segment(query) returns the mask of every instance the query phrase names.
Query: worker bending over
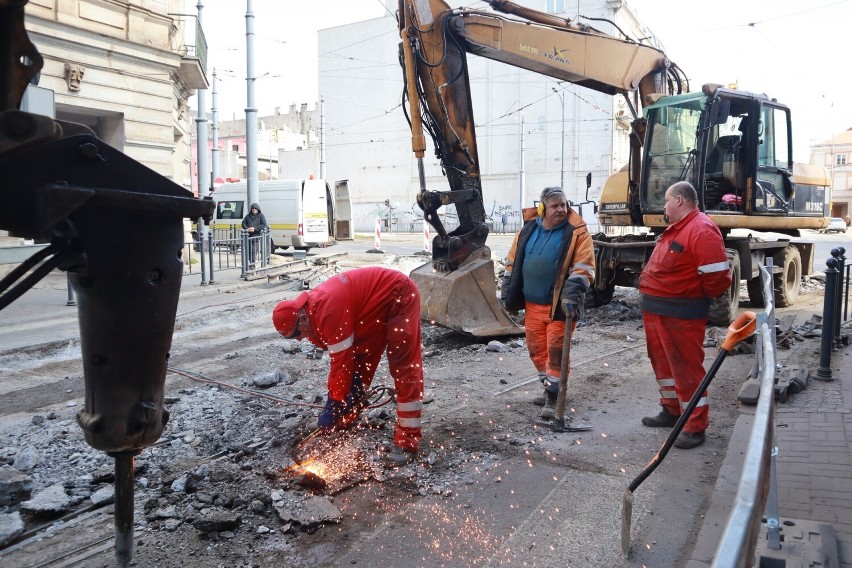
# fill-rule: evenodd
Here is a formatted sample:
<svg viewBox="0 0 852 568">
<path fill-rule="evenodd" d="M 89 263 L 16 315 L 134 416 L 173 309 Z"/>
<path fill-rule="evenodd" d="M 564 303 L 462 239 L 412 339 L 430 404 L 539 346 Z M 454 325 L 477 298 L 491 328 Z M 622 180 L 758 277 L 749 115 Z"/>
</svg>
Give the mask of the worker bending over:
<svg viewBox="0 0 852 568">
<path fill-rule="evenodd" d="M 351 426 L 366 405 L 366 394 L 385 349 L 396 393 L 397 409 L 393 448 L 383 459 L 390 465 L 403 465 L 413 460 L 421 439 L 421 417 L 423 393 L 423 375 L 421 347 L 420 299 L 415 283 L 400 271 L 378 267 L 368 267 L 346 271 L 331 278 L 311 291 L 304 292 L 294 299 L 280 302 L 273 311 L 273 326 L 286 338 L 307 339 L 316 346 L 329 352 L 331 359 L 327 400 L 318 420 L 318 427 L 325 429 L 341 429 Z"/>
</svg>

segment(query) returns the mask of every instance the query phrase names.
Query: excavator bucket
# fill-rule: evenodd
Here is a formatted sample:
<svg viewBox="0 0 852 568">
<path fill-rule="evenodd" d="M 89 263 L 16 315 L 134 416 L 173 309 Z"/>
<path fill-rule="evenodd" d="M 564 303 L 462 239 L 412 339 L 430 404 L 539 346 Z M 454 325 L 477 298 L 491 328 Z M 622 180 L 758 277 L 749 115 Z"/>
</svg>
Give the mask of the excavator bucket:
<svg viewBox="0 0 852 568">
<path fill-rule="evenodd" d="M 525 333 L 523 327 L 516 324 L 502 306 L 497 296 L 494 267 L 489 247 L 482 247 L 469 256 L 457 270 L 447 273 L 435 271 L 429 262 L 412 271 L 410 276 L 418 286 L 421 297 L 421 318 L 434 324 L 479 337 L 518 335 Z"/>
</svg>

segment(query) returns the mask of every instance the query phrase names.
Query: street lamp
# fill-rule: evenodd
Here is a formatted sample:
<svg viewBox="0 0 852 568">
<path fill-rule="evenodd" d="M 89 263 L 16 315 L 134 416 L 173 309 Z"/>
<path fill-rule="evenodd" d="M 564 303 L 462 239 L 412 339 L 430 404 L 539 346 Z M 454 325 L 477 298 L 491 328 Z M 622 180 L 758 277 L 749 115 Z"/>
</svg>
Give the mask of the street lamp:
<svg viewBox="0 0 852 568">
<path fill-rule="evenodd" d="M 562 110 L 562 116 L 561 123 L 562 121 L 561 137 L 561 146 L 560 163 L 561 161 L 560 188 L 564 191 L 564 152 L 565 130 L 565 117 L 564 94 L 562 91 L 558 90 L 554 87 L 552 87 L 552 91 L 557 94 L 561 102 Z"/>
</svg>

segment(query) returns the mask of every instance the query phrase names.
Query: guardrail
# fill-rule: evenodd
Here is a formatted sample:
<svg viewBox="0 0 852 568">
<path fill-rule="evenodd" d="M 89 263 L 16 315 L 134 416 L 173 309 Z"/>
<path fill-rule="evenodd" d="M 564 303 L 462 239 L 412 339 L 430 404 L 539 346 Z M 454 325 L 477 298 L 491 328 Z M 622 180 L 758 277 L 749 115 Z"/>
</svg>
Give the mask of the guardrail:
<svg viewBox="0 0 852 568">
<path fill-rule="evenodd" d="M 201 286 L 215 283 L 215 271 L 240 269 L 242 278 L 269 266 L 272 249 L 271 234 L 267 231 L 255 236 L 240 228 L 227 228 L 225 229 L 210 229 L 205 236 L 184 244 L 187 251 L 187 274 L 196 274 L 196 265 L 201 276 Z"/>
<path fill-rule="evenodd" d="M 763 524 L 762 520 L 765 515 L 769 547 L 778 550 L 780 546 L 780 528 L 777 503 L 777 486 L 775 472 L 775 410 L 774 391 L 776 363 L 774 296 L 771 286 L 772 279 L 765 267 L 761 267 L 760 273 L 766 309 L 757 313 L 757 345 L 756 356 L 760 381 L 760 392 L 756 406 L 753 425 L 746 450 L 742 472 L 731 512 L 712 564 L 713 568 L 737 568 L 763 564 L 754 561 L 758 532 Z"/>
</svg>

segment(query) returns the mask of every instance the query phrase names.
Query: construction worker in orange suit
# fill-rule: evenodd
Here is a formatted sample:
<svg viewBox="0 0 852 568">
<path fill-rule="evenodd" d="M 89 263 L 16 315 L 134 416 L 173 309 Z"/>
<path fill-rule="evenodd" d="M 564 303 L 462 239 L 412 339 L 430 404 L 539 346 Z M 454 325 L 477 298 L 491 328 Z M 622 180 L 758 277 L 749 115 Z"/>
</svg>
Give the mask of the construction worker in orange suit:
<svg viewBox="0 0 852 568">
<path fill-rule="evenodd" d="M 541 192 L 537 218 L 527 222 L 516 235 L 509 251 L 501 289 L 501 300 L 508 311 L 515 312 L 525 309 L 524 325 L 529 355 L 544 384 L 544 396 L 538 397 L 532 402 L 544 406 L 540 417 L 553 419 L 559 387 L 566 316 L 571 317 L 573 326 L 581 316 L 586 292 L 594 281 L 595 263 L 593 242 L 586 225 L 581 216 L 569 207 L 565 194 L 560 187 L 548 187 Z"/>
<path fill-rule="evenodd" d="M 672 427 L 690 400 L 705 374 L 703 363 L 705 354 L 703 344 L 709 308 L 715 298 L 723 294 L 731 285 L 730 268 L 722 236 L 718 227 L 698 208 L 696 191 L 690 183 L 681 181 L 669 187 L 665 195 L 665 214 L 670 224 L 659 238 L 652 254 L 640 277 L 641 306 L 647 342 L 647 350 L 659 388 L 662 409 L 657 416 L 644 417 L 641 422 L 648 427 Z M 677 448 L 688 449 L 703 444 L 709 421 L 709 408 L 705 391 L 674 444 Z"/>
<path fill-rule="evenodd" d="M 398 271 L 377 266 L 350 270 L 334 276 L 314 289 L 303 293 L 294 299 L 280 302 L 273 311 L 273 326 L 286 338 L 307 339 L 316 346 L 329 352 L 331 357 L 327 401 L 318 419 L 318 427 L 328 430 L 346 428 L 352 425 L 366 405 L 366 394 L 385 349 L 396 392 L 397 412 L 393 448 L 383 458 L 388 465 L 397 466 L 413 461 L 421 439 L 421 417 L 423 393 L 423 373 L 421 347 L 420 299 L 417 287 L 409 277 Z"/>
</svg>

